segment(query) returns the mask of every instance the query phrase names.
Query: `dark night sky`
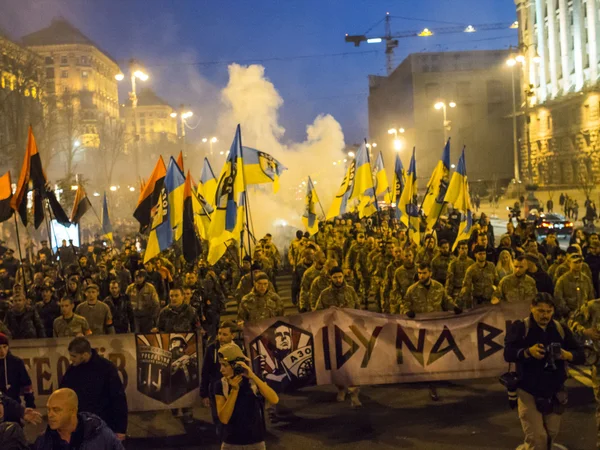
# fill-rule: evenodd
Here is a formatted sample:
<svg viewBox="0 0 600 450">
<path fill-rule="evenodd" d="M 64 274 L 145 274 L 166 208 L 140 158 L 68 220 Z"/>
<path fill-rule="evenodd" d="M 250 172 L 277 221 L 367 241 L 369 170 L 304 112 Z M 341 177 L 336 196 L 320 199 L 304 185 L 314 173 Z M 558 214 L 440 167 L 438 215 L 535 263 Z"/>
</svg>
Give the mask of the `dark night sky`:
<svg viewBox="0 0 600 450">
<path fill-rule="evenodd" d="M 227 83 L 227 63 L 192 65 L 195 61 L 258 62 L 263 59 L 342 53 L 351 55 L 264 61 L 267 74 L 284 99 L 280 122 L 286 129 L 285 140 L 302 141 L 305 136 L 305 128 L 319 113 L 331 113 L 342 125 L 348 143 L 357 142 L 367 133 L 367 74 L 385 74 L 384 44 L 353 46 L 344 42 L 344 34 L 362 34 L 390 11 L 391 15 L 427 19 L 423 21 L 393 19 L 392 31 L 401 31 L 448 26 L 434 21 L 468 24 L 512 22 L 516 16 L 514 2 L 510 0 L 411 0 L 386 1 L 348 0 L 210 1 L 196 0 L 2 0 L 0 25 L 13 39 L 47 26 L 53 17 L 62 16 L 71 22 L 120 62 L 134 56 L 146 63 L 152 77 L 150 87 L 174 106 L 184 101 L 203 117 L 195 136 L 208 135 L 215 123 L 209 111 L 219 98 L 219 90 Z M 397 64 L 410 52 L 470 49 L 506 48 L 518 41 L 514 29 L 470 34 L 461 34 L 423 39 L 402 39 L 396 53 Z M 383 35 L 383 23 L 373 29 L 371 34 Z"/>
</svg>

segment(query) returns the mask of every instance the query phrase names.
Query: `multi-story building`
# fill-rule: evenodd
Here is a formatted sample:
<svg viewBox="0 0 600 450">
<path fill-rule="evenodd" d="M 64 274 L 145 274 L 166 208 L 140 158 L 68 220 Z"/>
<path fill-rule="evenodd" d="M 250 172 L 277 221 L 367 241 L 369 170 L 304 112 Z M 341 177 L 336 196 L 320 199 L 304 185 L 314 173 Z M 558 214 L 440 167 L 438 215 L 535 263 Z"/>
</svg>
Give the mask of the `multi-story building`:
<svg viewBox="0 0 600 450">
<path fill-rule="evenodd" d="M 418 178 L 428 179 L 440 156 L 446 139 L 451 137 L 451 162 L 455 164 L 464 145 L 466 145 L 467 170 L 471 180 L 510 180 L 513 176 L 514 149 L 512 127 L 512 87 L 511 70 L 505 65 L 510 53 L 505 50 L 467 51 L 411 54 L 388 76 L 370 76 L 369 103 L 369 141 L 377 143 L 377 149 L 383 152 L 389 171 L 393 163 L 394 153 L 394 140 L 399 138 L 401 146 L 400 154 L 405 166 L 408 165 L 412 148 L 416 147 Z M 395 134 L 387 133 L 395 128 Z"/>
<path fill-rule="evenodd" d="M 520 162 L 522 175 L 541 185 L 593 185 L 600 175 L 600 43 L 600 0 L 515 0 L 519 23 L 519 48 L 522 76 L 522 90 L 526 95 L 527 100 L 521 108 L 525 120 L 521 120 L 524 138 L 520 147 Z"/>
<path fill-rule="evenodd" d="M 121 107 L 121 116 L 125 121 L 127 132 L 130 136 L 139 136 L 139 141 L 141 145 L 148 144 L 156 144 L 164 142 L 176 143 L 178 138 L 177 123 L 177 118 L 171 117 L 171 113 L 176 112 L 169 104 L 158 96 L 150 88 L 143 88 L 137 95 L 137 106 L 133 108 L 129 99 L 127 106 Z"/>
</svg>

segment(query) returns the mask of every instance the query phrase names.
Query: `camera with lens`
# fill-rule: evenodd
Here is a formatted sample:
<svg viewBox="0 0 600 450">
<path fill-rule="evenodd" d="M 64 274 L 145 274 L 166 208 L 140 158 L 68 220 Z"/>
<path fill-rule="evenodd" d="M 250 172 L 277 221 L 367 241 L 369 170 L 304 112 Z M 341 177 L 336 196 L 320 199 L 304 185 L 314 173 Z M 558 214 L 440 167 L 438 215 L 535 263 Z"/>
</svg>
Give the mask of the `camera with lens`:
<svg viewBox="0 0 600 450">
<path fill-rule="evenodd" d="M 246 369 L 238 363 L 241 362 L 245 362 L 245 359 L 241 358 L 239 358 L 229 362 L 232 367 L 234 376 L 241 375 L 245 374 Z"/>
<path fill-rule="evenodd" d="M 515 409 L 518 403 L 517 390 L 520 381 L 520 377 L 518 373 L 513 371 L 509 371 L 500 376 L 499 380 L 502 385 L 506 388 L 508 397 L 509 405 L 511 409 Z"/>
<path fill-rule="evenodd" d="M 552 343 L 545 347 L 546 359 L 546 363 L 543 370 L 552 371 L 556 371 L 557 369 L 556 365 L 556 361 L 560 360 L 562 352 L 561 343 Z"/>
</svg>

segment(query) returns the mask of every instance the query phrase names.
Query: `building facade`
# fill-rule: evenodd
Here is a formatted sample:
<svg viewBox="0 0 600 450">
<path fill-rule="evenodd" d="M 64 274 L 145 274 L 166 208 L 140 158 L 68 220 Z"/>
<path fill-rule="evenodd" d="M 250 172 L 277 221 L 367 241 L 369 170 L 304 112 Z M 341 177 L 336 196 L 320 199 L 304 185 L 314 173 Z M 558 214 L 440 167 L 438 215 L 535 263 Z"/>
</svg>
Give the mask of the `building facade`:
<svg viewBox="0 0 600 450">
<path fill-rule="evenodd" d="M 522 106 L 524 120 L 520 121 L 524 138 L 520 146 L 520 162 L 522 176 L 540 185 L 557 186 L 593 185 L 600 175 L 600 44 L 597 40 L 600 35 L 600 0 L 515 0 L 519 24 L 519 52 L 521 56 L 522 90 L 526 99 Z"/>
<path fill-rule="evenodd" d="M 369 140 L 378 144 L 377 149 L 383 152 L 389 171 L 395 156 L 393 141 L 397 137 L 401 142 L 400 156 L 407 168 L 412 148 L 416 147 L 417 177 L 427 180 L 440 157 L 446 138 L 451 137 L 451 162 L 455 164 L 463 147 L 466 146 L 467 168 L 471 180 L 510 180 L 513 176 L 514 152 L 512 126 L 512 87 L 511 72 L 505 64 L 510 52 L 503 50 L 488 51 L 470 51 L 410 54 L 389 76 L 371 76 L 369 90 Z M 445 106 L 436 110 L 434 104 L 444 102 Z M 396 134 L 388 134 L 389 129 L 396 129 Z"/>
</svg>

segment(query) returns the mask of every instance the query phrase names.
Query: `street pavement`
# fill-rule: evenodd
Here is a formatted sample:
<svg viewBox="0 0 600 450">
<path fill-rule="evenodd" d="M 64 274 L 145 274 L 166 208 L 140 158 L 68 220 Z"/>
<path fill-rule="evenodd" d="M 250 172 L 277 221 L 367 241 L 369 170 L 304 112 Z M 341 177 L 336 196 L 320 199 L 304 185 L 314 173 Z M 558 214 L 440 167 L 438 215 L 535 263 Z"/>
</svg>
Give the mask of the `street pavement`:
<svg viewBox="0 0 600 450">
<path fill-rule="evenodd" d="M 267 448 L 272 449 L 328 449 L 363 450 L 370 447 L 380 449 L 394 449 L 398 448 L 431 450 L 486 449 L 515 449 L 522 441 L 522 433 L 516 410 L 509 409 L 506 393 L 496 379 L 439 383 L 440 402 L 430 401 L 426 384 L 403 384 L 370 386 L 361 388 L 362 409 L 352 409 L 348 400 L 342 404 L 335 402 L 336 390 L 331 386 L 321 386 L 302 390 L 291 395 L 282 395 L 282 409 L 288 420 L 274 425 L 268 424 Z M 218 449 L 219 445 L 216 439 L 208 411 L 199 405 L 194 408 L 195 423 L 185 426 L 168 411 L 130 414 L 128 449 L 150 450 L 157 449 Z M 596 448 L 593 391 L 569 380 L 569 408 L 564 416 L 559 441 L 571 450 L 588 450 Z M 293 314 L 295 310 L 290 299 L 291 276 L 279 277 L 279 291 L 286 304 L 286 314 Z M 226 318 L 235 318 L 235 304 L 229 302 Z"/>
</svg>

